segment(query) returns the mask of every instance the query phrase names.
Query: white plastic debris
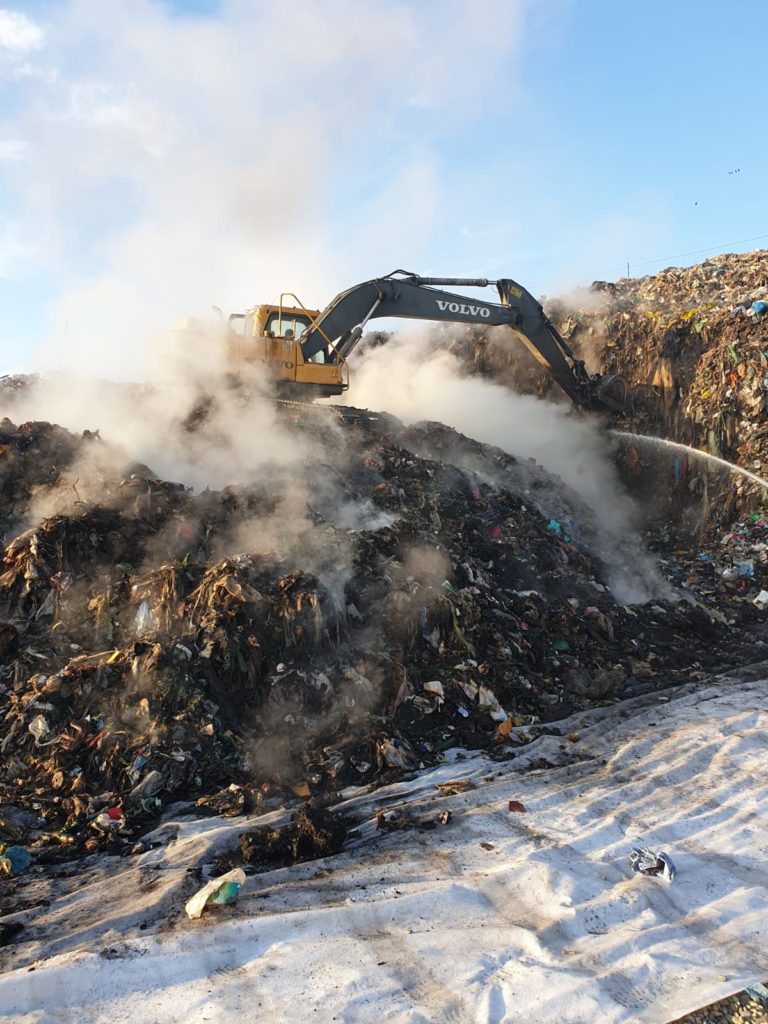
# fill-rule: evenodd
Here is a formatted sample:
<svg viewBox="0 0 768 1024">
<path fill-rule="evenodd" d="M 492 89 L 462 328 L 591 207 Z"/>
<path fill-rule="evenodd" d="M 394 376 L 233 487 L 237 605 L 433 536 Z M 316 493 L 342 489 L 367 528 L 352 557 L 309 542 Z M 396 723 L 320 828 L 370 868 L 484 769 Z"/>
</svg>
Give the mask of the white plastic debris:
<svg viewBox="0 0 768 1024">
<path fill-rule="evenodd" d="M 629 856 L 633 871 L 648 876 L 660 876 L 671 883 L 676 875 L 676 868 L 670 857 L 664 852 L 655 853 L 645 846 L 631 849 Z"/>
<path fill-rule="evenodd" d="M 444 700 L 444 692 L 442 683 L 438 680 L 435 681 L 428 681 L 423 684 L 423 688 L 424 692 L 430 693 Z"/>
<path fill-rule="evenodd" d="M 768 591 L 762 589 L 757 596 L 753 599 L 752 603 L 760 610 L 765 610 L 768 606 Z"/>
<path fill-rule="evenodd" d="M 28 731 L 39 741 L 50 732 L 49 727 L 47 722 L 43 715 L 36 715 L 31 721 L 28 726 Z"/>
<path fill-rule="evenodd" d="M 226 905 L 233 902 L 237 897 L 246 879 L 244 871 L 238 867 L 214 879 L 208 883 L 186 902 L 185 910 L 189 918 L 194 920 L 200 918 L 206 905 L 213 903 L 221 905 Z"/>
<path fill-rule="evenodd" d="M 57 736 L 47 742 L 43 742 L 43 738 L 49 735 L 51 731 L 47 721 L 43 715 L 37 714 L 30 722 L 28 726 L 28 730 L 35 739 L 35 745 L 37 748 L 50 746 L 57 742 L 58 738 Z"/>
<path fill-rule="evenodd" d="M 146 600 L 141 602 L 135 616 L 135 630 L 140 633 L 153 629 L 155 625 L 155 619 L 149 604 Z"/>
<path fill-rule="evenodd" d="M 498 722 L 505 722 L 509 716 L 500 704 L 498 700 L 491 690 L 483 685 L 480 685 L 478 695 L 478 702 L 480 707 L 487 709 L 492 720 Z"/>
</svg>

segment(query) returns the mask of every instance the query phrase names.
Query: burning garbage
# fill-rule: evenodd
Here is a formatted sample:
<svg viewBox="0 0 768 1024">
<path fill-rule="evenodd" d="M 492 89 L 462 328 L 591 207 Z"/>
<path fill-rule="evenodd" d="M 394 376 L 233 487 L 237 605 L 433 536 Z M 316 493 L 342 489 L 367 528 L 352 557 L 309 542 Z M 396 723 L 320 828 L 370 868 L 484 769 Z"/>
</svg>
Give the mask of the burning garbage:
<svg viewBox="0 0 768 1024">
<path fill-rule="evenodd" d="M 6 450 L 0 476 L 6 539 L 0 587 L 0 842 L 44 864 L 103 850 L 128 853 L 173 803 L 201 814 L 237 815 L 303 801 L 309 807 L 279 839 L 246 833 L 243 838 L 245 859 L 305 858 L 309 833 L 323 848 L 338 849 L 344 826 L 314 819 L 347 787 L 383 783 L 438 761 L 449 747 L 481 748 L 506 757 L 573 709 L 671 684 L 743 656 L 743 639 L 722 618 L 697 604 L 662 597 L 642 605 L 625 605 L 612 596 L 596 537 L 601 527 L 588 507 L 544 471 L 436 424 L 405 427 L 393 418 L 347 410 L 342 414 L 286 407 L 281 414 L 292 429 L 310 429 L 321 451 L 343 450 L 343 461 L 306 464 L 301 501 L 293 518 L 281 514 L 294 479 L 278 473 L 248 485 L 199 492 L 159 478 L 146 467 L 126 467 L 98 436 L 79 437 L 45 423 L 4 424 Z M 71 466 L 85 445 L 99 452 L 98 487 L 83 476 L 72 490 Z M 33 518 L 40 492 L 67 496 L 54 514 Z"/>
</svg>

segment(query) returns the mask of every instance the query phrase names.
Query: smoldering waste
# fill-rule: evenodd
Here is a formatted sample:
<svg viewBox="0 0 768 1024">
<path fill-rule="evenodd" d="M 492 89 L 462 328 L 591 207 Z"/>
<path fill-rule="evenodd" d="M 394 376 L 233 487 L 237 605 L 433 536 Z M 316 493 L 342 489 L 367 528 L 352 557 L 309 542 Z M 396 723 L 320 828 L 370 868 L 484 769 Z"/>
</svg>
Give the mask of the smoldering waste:
<svg viewBox="0 0 768 1024">
<path fill-rule="evenodd" d="M 301 507 L 291 519 L 284 503 L 297 478 L 276 466 L 257 485 L 198 493 L 154 477 L 148 467 L 126 465 L 94 432 L 78 437 L 47 423 L 0 423 L 0 496 L 6 539 L 0 590 L 0 844 L 24 844 L 41 864 L 106 849 L 128 853 L 173 803 L 200 813 L 232 814 L 308 800 L 317 809 L 330 806 L 344 787 L 384 783 L 437 760 L 450 747 L 484 748 L 507 757 L 569 710 L 674 683 L 746 657 L 741 631 L 761 614 L 745 603 L 737 624 L 691 603 L 657 597 L 635 607 L 619 604 L 605 584 L 610 567 L 592 553 L 607 550 L 602 525 L 558 479 L 434 423 L 406 428 L 392 418 L 348 411 L 343 416 L 285 407 L 285 423 L 313 438 L 301 481 Z M 299 857 L 307 830 L 338 839 L 336 826 L 304 815 L 283 843 Z M 624 537 L 608 544 L 631 570 L 637 540 Z M 86 454 L 97 481 L 74 477 Z M 36 520 L 42 497 L 59 512 Z"/>
<path fill-rule="evenodd" d="M 625 429 L 671 438 L 764 475 L 768 461 L 768 431 L 764 423 L 768 406 L 768 249 L 739 254 L 719 254 L 690 267 L 671 267 L 641 278 L 621 277 L 616 282 L 598 281 L 565 297 L 543 299 L 545 310 L 578 357 L 584 359 L 590 372 L 621 373 L 627 377 L 634 397 L 634 410 L 623 423 Z M 560 390 L 522 346 L 510 343 L 505 327 L 435 330 L 434 343 L 450 348 L 466 373 L 487 377 L 518 392 L 526 390 L 558 400 Z M 373 339 L 380 344 L 386 340 L 385 334 Z"/>
</svg>

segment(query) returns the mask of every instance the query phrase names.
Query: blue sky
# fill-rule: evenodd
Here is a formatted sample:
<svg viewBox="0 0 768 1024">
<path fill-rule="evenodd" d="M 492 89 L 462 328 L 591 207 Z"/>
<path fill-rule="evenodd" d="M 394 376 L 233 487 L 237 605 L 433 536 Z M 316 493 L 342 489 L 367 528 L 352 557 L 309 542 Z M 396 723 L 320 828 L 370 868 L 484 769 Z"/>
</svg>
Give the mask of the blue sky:
<svg viewBox="0 0 768 1024">
<path fill-rule="evenodd" d="M 16 5 L 0 4 L 0 371 L 44 364 L 117 372 L 155 329 L 217 303 L 229 310 L 273 298 L 283 287 L 320 306 L 351 283 L 403 266 L 424 274 L 512 276 L 540 295 L 624 273 L 652 273 L 671 263 L 690 264 L 723 248 L 741 251 L 766 244 L 765 46 L 768 6 L 756 0 L 610 3 L 605 0 L 326 0 L 228 2 L 127 0 L 30 0 Z"/>
</svg>

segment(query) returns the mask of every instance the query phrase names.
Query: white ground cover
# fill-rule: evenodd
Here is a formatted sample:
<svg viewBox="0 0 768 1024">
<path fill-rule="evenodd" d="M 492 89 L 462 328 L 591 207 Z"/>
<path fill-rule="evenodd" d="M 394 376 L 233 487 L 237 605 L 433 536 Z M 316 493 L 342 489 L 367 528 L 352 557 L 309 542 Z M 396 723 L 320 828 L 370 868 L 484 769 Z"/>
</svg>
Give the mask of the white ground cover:
<svg viewBox="0 0 768 1024">
<path fill-rule="evenodd" d="M 200 921 L 186 919 L 183 902 L 202 884 L 186 872 L 236 844 L 238 833 L 253 825 L 287 819 L 280 811 L 257 819 L 168 820 L 153 835 L 162 845 L 127 859 L 95 857 L 75 865 L 71 877 L 54 879 L 32 873 L 19 894 L 19 910 L 3 919 L 26 923 L 18 940 L 0 952 L 0 1020 L 89 1024 L 261 1021 L 426 1022 L 664 1022 L 768 975 L 768 684 L 766 664 L 746 672 L 574 716 L 557 727 L 563 735 L 542 737 L 502 764 L 482 754 L 451 754 L 443 766 L 381 791 L 349 791 L 337 810 L 355 820 L 358 830 L 340 856 L 249 877 L 235 905 L 207 908 Z M 666 850 L 679 871 L 673 884 L 631 874 L 628 853 L 637 843 Z M 403 809 L 419 821 L 448 808 L 453 820 L 431 831 L 377 832 L 376 811 Z M 445 797 L 435 784 L 468 778 L 477 788 Z M 527 813 L 509 813 L 508 800 L 523 801 Z M 555 767 L 529 767 L 543 759 Z"/>
</svg>

